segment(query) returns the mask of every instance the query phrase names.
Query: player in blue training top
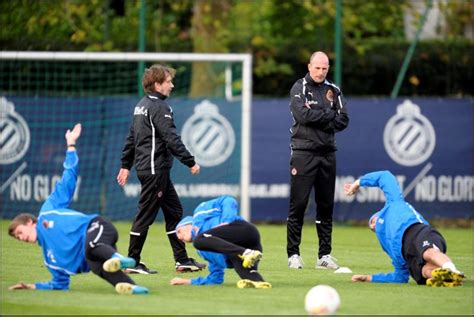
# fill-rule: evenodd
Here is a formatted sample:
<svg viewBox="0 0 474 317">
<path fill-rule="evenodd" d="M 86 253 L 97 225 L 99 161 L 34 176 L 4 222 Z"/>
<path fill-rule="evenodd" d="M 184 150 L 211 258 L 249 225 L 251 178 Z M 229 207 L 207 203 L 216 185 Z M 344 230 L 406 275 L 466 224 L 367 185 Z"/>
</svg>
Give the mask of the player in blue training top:
<svg viewBox="0 0 474 317">
<path fill-rule="evenodd" d="M 78 164 L 79 160 L 76 150 L 76 141 L 81 135 L 81 124 L 76 124 L 73 129 L 66 132 L 67 150 L 65 160 L 63 164 L 64 170 L 62 178 L 56 185 L 54 190 L 42 206 L 38 218 L 31 214 L 23 213 L 15 217 L 9 226 L 9 235 L 23 242 L 32 243 L 37 242 L 42 248 L 45 265 L 53 276 L 51 281 L 32 284 L 19 283 L 11 286 L 9 290 L 26 289 L 51 290 L 69 290 L 70 276 L 92 270 L 97 275 L 111 283 L 119 294 L 147 294 L 149 289 L 136 285 L 121 269 L 135 266 L 135 260 L 121 255 L 116 250 L 116 243 L 118 239 L 118 234 L 116 229 L 113 225 L 96 214 L 84 214 L 68 208 L 72 200 L 76 188 Z"/>
<path fill-rule="evenodd" d="M 222 284 L 224 280 L 224 269 L 233 267 L 241 279 L 237 284 L 237 288 L 271 288 L 271 284 L 265 281 L 257 271 L 258 263 L 262 256 L 262 249 L 259 232 L 255 226 L 238 216 L 238 203 L 232 196 L 222 196 L 215 199 L 203 202 L 194 210 L 194 215 L 183 218 L 176 227 L 176 233 L 179 239 L 184 242 L 192 242 L 199 255 L 209 262 L 209 276 L 190 279 L 174 278 L 169 283 L 173 285 L 205 285 Z"/>
<path fill-rule="evenodd" d="M 458 271 L 452 261 L 445 253 L 447 248 L 445 240 L 439 232 L 430 226 L 426 220 L 405 200 L 395 176 L 388 171 L 378 171 L 364 175 L 353 183 L 343 185 L 346 195 L 354 195 L 361 187 L 379 187 L 384 193 L 386 201 L 385 206 L 379 211 L 372 215 L 369 221 L 369 228 L 375 232 L 383 250 L 391 257 L 395 272 L 385 274 L 381 273 L 372 275 L 353 275 L 352 281 L 387 283 L 408 283 L 410 274 L 417 284 L 438 287 L 442 286 L 453 287 L 462 285 L 464 274 Z"/>
</svg>

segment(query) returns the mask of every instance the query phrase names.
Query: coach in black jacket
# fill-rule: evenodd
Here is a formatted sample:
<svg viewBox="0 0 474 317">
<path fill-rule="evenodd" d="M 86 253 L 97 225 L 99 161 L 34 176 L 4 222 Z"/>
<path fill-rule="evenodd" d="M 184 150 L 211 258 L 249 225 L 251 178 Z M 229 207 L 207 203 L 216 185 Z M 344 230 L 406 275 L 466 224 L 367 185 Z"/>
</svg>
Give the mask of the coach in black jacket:
<svg viewBox="0 0 474 317">
<path fill-rule="evenodd" d="M 190 168 L 190 172 L 194 175 L 199 173 L 200 167 L 186 148 L 181 139 L 174 123 L 172 110 L 165 100 L 170 94 L 173 87 L 172 80 L 175 74 L 175 70 L 161 65 L 154 65 L 144 71 L 142 83 L 146 96 L 141 99 L 134 109 L 134 118 L 123 151 L 120 170 L 117 177 L 118 182 L 122 187 L 127 183 L 131 167 L 134 165 L 141 185 L 141 193 L 138 210 L 131 229 L 128 256 L 134 258 L 138 264 L 135 268 L 126 270 L 130 273 L 137 273 L 148 274 L 157 272 L 147 268 L 144 263 L 140 262 L 140 255 L 145 242 L 149 226 L 154 222 L 160 207 L 162 208 L 166 224 L 166 229 L 176 262 L 176 271 L 197 271 L 206 266 L 196 262 L 187 256 L 184 243 L 180 241 L 174 233 L 174 229 L 182 217 L 183 209 L 170 177 L 170 172 L 173 162 L 173 156 Z"/>
<path fill-rule="evenodd" d="M 331 254 L 332 219 L 333 211 L 336 170 L 336 150 L 335 133 L 343 130 L 347 127 L 349 120 L 346 107 L 346 103 L 339 88 L 325 79 L 329 69 L 329 61 L 327 55 L 322 52 L 314 52 L 311 57 L 308 66 L 309 73 L 294 84 L 290 92 L 291 96 L 290 108 L 293 119 L 293 125 L 290 130 L 291 136 L 291 154 L 290 165 L 291 181 L 289 215 L 287 221 L 287 244 L 288 264 L 290 268 L 304 268 L 299 248 L 304 217 L 310 193 L 314 186 L 315 191 L 316 211 L 316 227 L 319 240 L 319 253 L 316 268 L 338 269 L 338 266 Z"/>
</svg>

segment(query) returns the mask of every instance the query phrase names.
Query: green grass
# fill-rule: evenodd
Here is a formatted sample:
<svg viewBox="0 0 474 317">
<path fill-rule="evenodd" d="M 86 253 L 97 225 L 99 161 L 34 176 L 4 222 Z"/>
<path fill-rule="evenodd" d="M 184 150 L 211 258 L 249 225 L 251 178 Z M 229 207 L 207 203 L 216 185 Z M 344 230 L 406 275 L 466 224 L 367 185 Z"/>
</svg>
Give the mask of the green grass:
<svg viewBox="0 0 474 317">
<path fill-rule="evenodd" d="M 335 274 L 331 271 L 318 270 L 314 269 L 317 241 L 314 225 L 305 225 L 301 252 L 306 265 L 304 270 L 291 270 L 287 268 L 286 243 L 286 228 L 281 225 L 259 225 L 264 249 L 264 254 L 259 269 L 264 278 L 273 284 L 273 288 L 267 290 L 237 289 L 235 285 L 239 278 L 233 270 L 227 270 L 224 284 L 220 286 L 169 286 L 170 279 L 176 276 L 171 250 L 162 224 L 152 225 L 142 257 L 150 267 L 158 269 L 159 274 L 147 276 L 132 275 L 136 282 L 150 289 L 151 294 L 144 296 L 118 296 L 110 285 L 91 273 L 73 276 L 70 291 L 35 291 L 25 290 L 9 291 L 7 287 L 20 281 L 28 282 L 45 281 L 50 279 L 49 272 L 43 267 L 40 249 L 37 245 L 30 245 L 16 241 L 7 235 L 7 221 L 1 221 L 1 314 L 64 314 L 91 314 L 98 315 L 135 314 L 172 315 L 176 314 L 275 315 L 304 315 L 304 296 L 309 289 L 318 284 L 326 284 L 335 287 L 340 295 L 342 303 L 338 314 L 390 314 L 407 315 L 426 314 L 473 315 L 473 242 L 472 229 L 440 229 L 448 243 L 448 254 L 459 268 L 465 272 L 468 278 L 464 286 L 452 289 L 418 286 L 411 280 L 407 285 L 356 283 L 350 281 L 351 274 Z M 349 266 L 355 274 L 369 274 L 379 272 L 388 272 L 392 270 L 389 258 L 382 251 L 374 235 L 366 228 L 357 227 L 335 226 L 333 236 L 333 254 L 342 266 Z M 125 252 L 128 245 L 129 223 L 116 223 L 121 237 L 118 246 L 120 251 Z M 197 259 L 193 246 L 187 245 L 188 253 Z M 205 272 L 179 275 L 186 277 L 200 276 Z"/>
</svg>

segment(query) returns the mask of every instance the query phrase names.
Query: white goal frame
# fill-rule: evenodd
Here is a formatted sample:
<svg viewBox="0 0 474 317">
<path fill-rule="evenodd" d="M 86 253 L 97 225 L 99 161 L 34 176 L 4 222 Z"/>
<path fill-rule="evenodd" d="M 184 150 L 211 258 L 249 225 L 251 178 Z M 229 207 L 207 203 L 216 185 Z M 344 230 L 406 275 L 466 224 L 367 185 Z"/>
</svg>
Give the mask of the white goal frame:
<svg viewBox="0 0 474 317">
<path fill-rule="evenodd" d="M 143 53 L 89 52 L 53 52 L 31 51 L 0 51 L 0 60 L 31 60 L 54 61 L 127 61 L 131 62 L 152 61 L 177 61 L 194 62 L 198 61 L 205 62 L 242 62 L 242 125 L 241 138 L 242 142 L 241 155 L 241 177 L 240 186 L 241 206 L 240 211 L 243 218 L 249 221 L 251 219 L 250 200 L 250 194 L 251 168 L 250 164 L 251 154 L 250 141 L 251 143 L 251 116 L 252 82 L 252 54 L 246 54 L 194 53 Z"/>
</svg>

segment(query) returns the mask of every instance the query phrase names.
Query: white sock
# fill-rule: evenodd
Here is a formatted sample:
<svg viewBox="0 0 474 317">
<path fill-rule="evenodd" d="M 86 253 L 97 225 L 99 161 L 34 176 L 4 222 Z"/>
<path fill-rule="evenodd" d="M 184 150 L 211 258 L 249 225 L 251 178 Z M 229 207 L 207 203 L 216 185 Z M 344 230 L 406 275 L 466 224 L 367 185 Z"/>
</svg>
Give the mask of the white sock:
<svg viewBox="0 0 474 317">
<path fill-rule="evenodd" d="M 442 265 L 443 270 L 444 269 L 448 269 L 453 272 L 457 272 L 457 270 L 455 266 L 452 262 L 447 262 Z"/>
</svg>

